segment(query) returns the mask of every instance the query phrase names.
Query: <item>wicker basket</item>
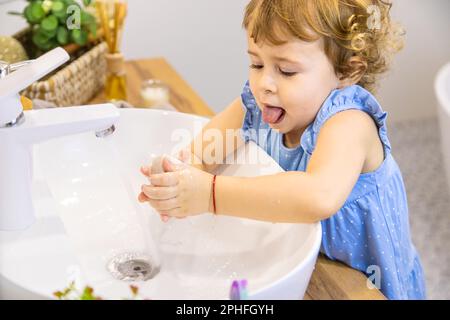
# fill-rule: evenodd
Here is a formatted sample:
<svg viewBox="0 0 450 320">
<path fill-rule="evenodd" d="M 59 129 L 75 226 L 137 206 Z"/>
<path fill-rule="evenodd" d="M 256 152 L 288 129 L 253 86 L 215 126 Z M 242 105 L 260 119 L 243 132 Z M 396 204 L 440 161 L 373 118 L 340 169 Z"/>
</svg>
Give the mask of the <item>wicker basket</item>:
<svg viewBox="0 0 450 320">
<path fill-rule="evenodd" d="M 105 83 L 106 73 L 106 65 L 105 54 L 107 51 L 107 46 L 105 42 L 92 43 L 89 48 L 80 49 L 72 53 L 70 61 L 50 74 L 45 78 L 34 83 L 21 93 L 32 99 L 41 99 L 55 104 L 60 107 L 67 106 L 81 105 L 84 104 L 94 97 L 103 87 Z M 28 39 L 28 30 L 24 30 L 14 36 L 26 46 Z"/>
</svg>

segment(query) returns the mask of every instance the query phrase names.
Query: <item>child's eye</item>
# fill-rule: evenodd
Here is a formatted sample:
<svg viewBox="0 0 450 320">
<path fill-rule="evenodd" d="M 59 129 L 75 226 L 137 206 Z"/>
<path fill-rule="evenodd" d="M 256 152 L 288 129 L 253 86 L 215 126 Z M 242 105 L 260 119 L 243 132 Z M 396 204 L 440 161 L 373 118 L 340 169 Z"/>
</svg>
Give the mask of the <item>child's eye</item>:
<svg viewBox="0 0 450 320">
<path fill-rule="evenodd" d="M 287 77 L 291 77 L 296 75 L 298 73 L 296 72 L 290 72 L 284 71 L 280 68 L 279 70 L 282 75 Z"/>
<path fill-rule="evenodd" d="M 262 65 L 252 64 L 251 63 L 250 68 L 255 69 L 261 69 L 264 67 Z"/>
</svg>

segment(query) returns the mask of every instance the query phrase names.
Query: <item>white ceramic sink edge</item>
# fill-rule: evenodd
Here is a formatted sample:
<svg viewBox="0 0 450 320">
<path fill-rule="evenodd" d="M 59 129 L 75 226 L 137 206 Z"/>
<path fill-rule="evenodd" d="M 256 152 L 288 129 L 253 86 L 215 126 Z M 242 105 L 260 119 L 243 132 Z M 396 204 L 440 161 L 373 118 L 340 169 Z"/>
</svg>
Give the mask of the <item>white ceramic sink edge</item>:
<svg viewBox="0 0 450 320">
<path fill-rule="evenodd" d="M 125 185 L 112 190 L 118 195 L 112 199 L 110 216 L 122 219 L 111 222 L 131 222 L 115 233 L 103 230 L 108 224 L 98 223 L 104 219 L 101 203 L 102 195 L 89 196 L 83 193 L 88 185 L 92 185 L 93 190 L 103 190 L 107 184 L 99 178 L 116 174 L 116 182 L 124 176 L 114 171 L 118 164 L 123 165 L 135 192 L 143 181 L 135 169 L 151 156 L 172 151 L 174 145 L 173 136 L 174 131 L 187 130 L 194 136 L 209 119 L 168 111 L 131 109 L 122 109 L 116 133 L 109 138 L 117 148 L 120 159 L 104 169 L 104 162 L 111 154 L 109 149 L 101 146 L 102 142 L 88 134 L 58 139 L 39 146 L 35 154 L 36 165 L 35 172 L 34 195 L 38 221 L 30 229 L 20 232 L 0 232 L 0 299 L 20 298 L 27 299 L 52 298 L 52 292 L 65 287 L 71 279 L 92 285 L 86 279 L 94 279 L 94 289 L 103 296 L 115 299 L 126 296 L 128 284 L 111 278 L 102 264 L 112 249 L 108 245 L 117 245 L 116 238 L 133 248 L 139 248 L 139 230 L 132 237 L 124 231 L 132 229 L 132 217 L 125 221 L 116 207 L 131 212 L 136 208 L 130 201 Z M 227 299 L 231 280 L 246 278 L 249 282 L 249 298 L 254 299 L 302 299 L 315 264 L 321 241 L 321 225 L 278 224 L 226 217 L 214 217 L 208 214 L 172 222 L 171 230 L 167 228 L 148 207 L 141 207 L 149 212 L 147 222 L 152 234 L 163 234 L 171 241 L 182 242 L 177 246 L 162 243 L 160 248 L 166 269 L 153 279 L 143 282 L 136 282 L 147 297 L 158 299 L 186 298 L 201 299 Z M 262 161 L 258 164 L 225 165 L 219 170 L 222 174 L 247 176 L 276 173 L 282 171 L 278 164 L 254 144 L 250 144 L 238 152 L 242 157 L 255 152 Z M 98 209 L 99 220 L 91 219 L 91 225 L 72 213 L 81 211 L 87 218 L 90 207 Z M 99 232 L 83 234 L 67 224 L 73 222 Z M 103 258 L 96 261 L 86 258 L 92 253 L 98 253 Z M 92 266 L 93 271 L 89 278 L 85 271 L 87 265 Z M 189 266 L 181 270 L 179 266 L 182 261 Z M 69 193 L 72 201 L 67 201 Z"/>
</svg>

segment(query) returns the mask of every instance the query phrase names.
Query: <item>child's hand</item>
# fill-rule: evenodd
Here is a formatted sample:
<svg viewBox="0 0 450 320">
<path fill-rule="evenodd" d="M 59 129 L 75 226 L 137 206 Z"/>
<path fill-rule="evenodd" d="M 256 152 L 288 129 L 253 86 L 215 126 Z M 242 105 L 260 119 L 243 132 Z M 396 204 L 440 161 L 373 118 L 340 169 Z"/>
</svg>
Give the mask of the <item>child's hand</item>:
<svg viewBox="0 0 450 320">
<path fill-rule="evenodd" d="M 211 196 L 212 179 L 213 175 L 186 164 L 187 163 L 174 164 L 166 157 L 163 161 L 163 165 L 164 173 L 156 174 L 152 174 L 150 168 L 146 167 L 141 167 L 141 172 L 150 178 L 151 185 L 142 185 L 142 191 L 139 196 L 139 201 L 142 202 L 148 201 L 152 207 L 156 209 L 161 215 L 162 221 L 167 221 L 169 217 L 175 217 L 180 218 L 188 216 L 200 214 L 211 210 L 212 205 Z"/>
<path fill-rule="evenodd" d="M 190 149 L 183 149 L 181 150 L 180 150 L 177 156 L 177 158 L 181 161 L 194 167 L 201 170 L 206 171 L 201 159 L 191 152 Z"/>
</svg>

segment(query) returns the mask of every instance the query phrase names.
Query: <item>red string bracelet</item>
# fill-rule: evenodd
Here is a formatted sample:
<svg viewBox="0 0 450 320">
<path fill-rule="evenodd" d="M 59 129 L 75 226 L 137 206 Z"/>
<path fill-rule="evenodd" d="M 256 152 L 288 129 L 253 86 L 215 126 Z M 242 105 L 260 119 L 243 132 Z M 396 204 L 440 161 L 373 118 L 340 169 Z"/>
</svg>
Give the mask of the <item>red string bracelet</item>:
<svg viewBox="0 0 450 320">
<path fill-rule="evenodd" d="M 216 209 L 215 192 L 215 187 L 216 175 L 214 175 L 212 185 L 212 187 L 213 191 L 212 189 L 213 203 L 213 213 L 216 214 L 218 213 L 216 213 Z"/>
</svg>

